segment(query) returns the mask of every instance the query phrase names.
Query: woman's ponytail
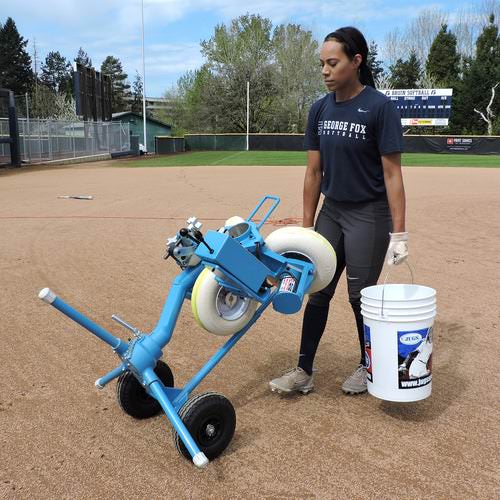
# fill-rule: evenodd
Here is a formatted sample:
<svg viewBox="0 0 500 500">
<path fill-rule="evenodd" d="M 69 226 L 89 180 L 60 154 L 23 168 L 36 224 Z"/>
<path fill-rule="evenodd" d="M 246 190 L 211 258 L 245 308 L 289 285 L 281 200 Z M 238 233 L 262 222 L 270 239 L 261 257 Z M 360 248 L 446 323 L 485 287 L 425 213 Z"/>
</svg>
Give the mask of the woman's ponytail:
<svg viewBox="0 0 500 500">
<path fill-rule="evenodd" d="M 370 68 L 366 63 L 364 60 L 359 67 L 360 82 L 361 84 L 370 86 L 374 88 L 375 88 L 375 83 L 372 72 Z"/>
</svg>

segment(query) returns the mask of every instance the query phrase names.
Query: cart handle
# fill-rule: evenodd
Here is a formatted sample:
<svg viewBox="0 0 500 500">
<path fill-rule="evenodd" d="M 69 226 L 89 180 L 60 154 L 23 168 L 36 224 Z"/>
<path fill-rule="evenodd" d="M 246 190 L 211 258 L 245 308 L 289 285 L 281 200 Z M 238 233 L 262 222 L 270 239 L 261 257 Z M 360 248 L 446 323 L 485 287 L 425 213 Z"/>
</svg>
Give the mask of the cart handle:
<svg viewBox="0 0 500 500">
<path fill-rule="evenodd" d="M 256 225 L 257 229 L 260 229 L 280 202 L 280 198 L 277 196 L 267 195 L 263 197 L 247 218 L 246 221 L 251 221 L 253 217 L 265 202 L 269 199 L 274 200 L 273 206 L 271 206 L 266 214 L 260 222 L 260 223 Z"/>
</svg>

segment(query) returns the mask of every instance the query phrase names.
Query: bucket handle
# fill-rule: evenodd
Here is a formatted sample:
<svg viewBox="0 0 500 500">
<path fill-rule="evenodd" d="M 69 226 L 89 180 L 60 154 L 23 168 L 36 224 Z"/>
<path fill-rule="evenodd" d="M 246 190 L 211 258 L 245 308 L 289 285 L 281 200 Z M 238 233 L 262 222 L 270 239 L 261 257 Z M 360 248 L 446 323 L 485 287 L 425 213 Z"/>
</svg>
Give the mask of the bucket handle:
<svg viewBox="0 0 500 500">
<path fill-rule="evenodd" d="M 383 318 L 384 316 L 384 304 L 385 288 L 387 280 L 389 276 L 389 275 L 393 269 L 391 269 L 397 266 L 391 265 L 393 266 L 389 266 L 389 270 L 387 272 L 383 283 L 382 294 L 381 315 Z M 414 283 L 414 272 L 408 260 L 409 259 L 405 259 L 404 264 L 405 262 L 411 274 L 411 278 L 412 286 Z"/>
</svg>

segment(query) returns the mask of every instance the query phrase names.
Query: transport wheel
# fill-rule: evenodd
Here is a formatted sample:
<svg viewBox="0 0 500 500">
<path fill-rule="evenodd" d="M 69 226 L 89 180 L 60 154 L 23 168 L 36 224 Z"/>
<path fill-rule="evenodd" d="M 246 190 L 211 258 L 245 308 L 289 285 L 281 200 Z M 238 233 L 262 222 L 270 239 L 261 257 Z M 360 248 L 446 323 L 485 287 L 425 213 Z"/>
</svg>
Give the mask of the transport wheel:
<svg viewBox="0 0 500 500">
<path fill-rule="evenodd" d="M 214 272 L 206 267 L 200 274 L 194 284 L 191 297 L 191 306 L 196 322 L 204 329 L 214 334 L 224 336 L 233 334 L 239 331 L 251 320 L 258 305 L 258 301 L 242 296 L 235 295 L 216 281 Z"/>
<path fill-rule="evenodd" d="M 230 401 L 222 395 L 214 392 L 207 392 L 192 397 L 182 406 L 179 412 L 179 416 L 202 452 L 211 460 L 222 454 L 229 444 L 234 434 L 236 423 L 236 416 L 234 408 Z M 176 448 L 183 455 L 191 461 L 192 457 L 177 432 L 173 428 L 173 437 Z"/>
<path fill-rule="evenodd" d="M 334 249 L 327 239 L 315 231 L 297 226 L 286 226 L 270 233 L 265 240 L 265 243 L 269 249 L 281 255 L 299 260 L 307 260 L 315 265 L 314 278 L 307 293 L 313 293 L 326 287 L 331 281 L 335 273 L 337 262 L 336 254 Z"/>
<path fill-rule="evenodd" d="M 127 371 L 118 377 L 116 394 L 118 402 L 123 411 L 132 417 L 139 419 L 149 418 L 159 414 L 162 410 L 161 406 L 156 399 L 149 395 L 146 390 L 131 372 Z M 174 387 L 174 378 L 171 370 L 167 364 L 161 360 L 158 361 L 154 371 L 166 387 Z"/>
</svg>

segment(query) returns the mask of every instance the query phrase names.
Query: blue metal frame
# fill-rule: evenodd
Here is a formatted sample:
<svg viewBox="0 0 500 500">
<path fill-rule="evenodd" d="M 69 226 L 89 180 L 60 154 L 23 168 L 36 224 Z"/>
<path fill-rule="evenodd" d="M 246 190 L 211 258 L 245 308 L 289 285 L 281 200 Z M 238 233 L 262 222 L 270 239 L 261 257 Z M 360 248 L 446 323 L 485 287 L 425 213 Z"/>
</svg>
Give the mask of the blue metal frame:
<svg viewBox="0 0 500 500">
<path fill-rule="evenodd" d="M 207 231 L 205 239 L 212 252 L 205 245 L 199 244 L 195 252 L 201 260 L 196 266 L 185 268 L 173 281 L 157 324 L 149 335 L 137 331 L 128 343 L 116 337 L 46 289 L 41 291 L 39 296 L 109 345 L 121 360 L 120 365 L 96 381 L 96 387 L 102 388 L 125 371 L 131 371 L 147 392 L 158 401 L 198 467 L 204 467 L 208 461 L 178 415 L 179 410 L 186 402 L 192 392 L 246 333 L 272 302 L 274 308 L 284 313 L 294 313 L 300 308 L 303 298 L 313 279 L 314 265 L 309 262 L 281 256 L 267 248 L 259 230 L 280 202 L 279 196 L 264 196 L 245 221 L 249 228 L 241 235 L 233 238 L 226 233 Z M 242 296 L 247 296 L 261 302 L 250 321 L 239 331 L 231 336 L 225 343 L 186 384 L 183 388 L 166 388 L 153 370 L 162 355 L 162 349 L 171 339 L 184 299 L 190 300 L 194 283 L 205 266 L 221 271 L 216 278 L 219 283 Z M 297 285 L 294 291 L 282 290 L 277 287 L 256 287 L 256 278 L 270 278 L 279 283 L 283 275 L 295 277 Z M 259 224 L 253 223 L 252 218 L 267 200 L 274 200 L 273 204 Z M 246 266 L 240 265 L 243 259 Z"/>
</svg>

